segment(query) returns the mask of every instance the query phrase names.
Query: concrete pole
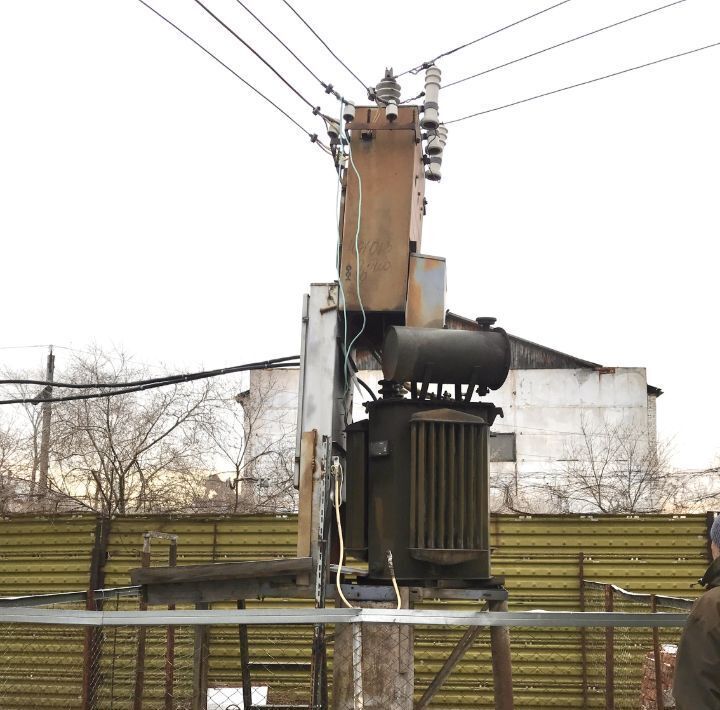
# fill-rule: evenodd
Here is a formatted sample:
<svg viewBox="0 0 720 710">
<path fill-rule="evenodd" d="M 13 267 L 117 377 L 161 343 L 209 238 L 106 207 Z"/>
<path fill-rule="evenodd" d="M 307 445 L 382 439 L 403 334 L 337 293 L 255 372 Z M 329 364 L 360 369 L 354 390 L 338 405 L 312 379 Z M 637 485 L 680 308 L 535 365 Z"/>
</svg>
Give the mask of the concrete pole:
<svg viewBox="0 0 720 710">
<path fill-rule="evenodd" d="M 335 626 L 335 634 L 333 658 L 333 691 L 332 710 L 384 710 L 388 708 L 395 710 L 413 710 L 414 676 L 414 627 L 410 625 L 386 624 L 344 624 Z M 352 602 L 361 608 L 396 608 L 395 602 L 362 602 Z M 401 591 L 402 607 L 409 608 L 409 596 L 406 588 Z"/>
</svg>

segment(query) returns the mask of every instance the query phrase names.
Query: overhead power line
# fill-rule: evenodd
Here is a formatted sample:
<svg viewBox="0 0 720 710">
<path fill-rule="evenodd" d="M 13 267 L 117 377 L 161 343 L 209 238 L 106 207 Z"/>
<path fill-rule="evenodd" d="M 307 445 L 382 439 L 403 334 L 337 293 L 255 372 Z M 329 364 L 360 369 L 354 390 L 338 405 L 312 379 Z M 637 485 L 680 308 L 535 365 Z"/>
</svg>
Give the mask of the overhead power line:
<svg viewBox="0 0 720 710">
<path fill-rule="evenodd" d="M 720 46 L 720 42 L 716 42 L 711 44 L 635 66 L 588 80 L 543 93 L 489 109 L 483 110 L 444 122 L 445 125 L 459 122 L 514 106 L 579 87 L 587 85 L 661 63 L 674 59 L 686 56 L 712 48 Z"/>
<path fill-rule="evenodd" d="M 348 66 L 328 45 L 319 35 L 314 29 L 287 0 L 283 0 L 284 3 L 307 28 L 321 43 L 326 49 L 362 86 L 366 92 L 371 93 L 370 87 L 354 72 Z"/>
<path fill-rule="evenodd" d="M 238 34 L 200 0 L 193 0 L 198 5 L 239 41 L 273 72 L 288 88 L 315 112 L 315 106 L 268 61 L 245 40 Z"/>
<path fill-rule="evenodd" d="M 160 12 L 143 0 L 137 0 L 144 6 L 172 27 L 227 70 L 244 84 L 278 111 L 310 138 L 311 142 L 317 142 L 317 134 L 312 133 L 303 127 L 299 122 L 272 100 L 249 82 L 207 48 Z"/>
<path fill-rule="evenodd" d="M 99 389 L 109 389 L 110 391 L 95 392 L 84 394 L 45 398 L 42 393 L 35 397 L 23 397 L 4 400 L 0 400 L 0 405 L 19 404 L 41 404 L 45 402 L 60 402 L 112 397 L 167 386 L 241 372 L 264 369 L 278 369 L 297 366 L 300 356 L 291 356 L 286 357 L 206 371 L 175 375 L 132 382 L 116 383 L 62 383 L 37 380 L 0 380 L 0 385 L 18 384 L 62 388 Z"/>
<path fill-rule="evenodd" d="M 331 94 L 339 100 L 345 103 L 354 103 L 348 101 L 344 96 L 333 87 L 333 85 L 322 80 L 273 30 L 269 27 L 251 10 L 247 6 L 242 0 L 236 0 L 237 3 L 261 25 L 276 41 L 282 45 L 285 49 L 324 89 L 326 93 Z M 327 118 L 322 114 L 323 118 Z"/>
<path fill-rule="evenodd" d="M 548 7 L 484 35 L 440 54 L 435 57 L 407 70 L 395 75 L 395 79 L 410 73 L 415 73 L 430 66 L 440 59 L 453 54 L 461 50 L 518 25 L 563 5 L 571 1 L 569 0 L 564 0 Z"/>
<path fill-rule="evenodd" d="M 594 30 L 521 57 L 451 82 L 444 85 L 443 89 L 446 90 L 451 87 L 509 66 L 552 50 L 610 29 L 674 6 L 687 1 L 685 0 L 674 0 L 676 1 L 642 13 Z"/>
</svg>

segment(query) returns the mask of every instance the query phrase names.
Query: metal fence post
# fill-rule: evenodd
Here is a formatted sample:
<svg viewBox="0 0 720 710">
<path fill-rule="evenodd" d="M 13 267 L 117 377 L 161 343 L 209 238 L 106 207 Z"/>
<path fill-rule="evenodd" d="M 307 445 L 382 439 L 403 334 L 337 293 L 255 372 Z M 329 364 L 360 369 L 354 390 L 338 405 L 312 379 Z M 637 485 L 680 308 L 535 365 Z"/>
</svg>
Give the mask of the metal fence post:
<svg viewBox="0 0 720 710">
<path fill-rule="evenodd" d="M 192 710 L 207 710 L 208 669 L 209 663 L 209 629 L 207 625 L 197 625 L 195 628 L 195 634 L 193 658 L 193 663 Z M 209 603 L 199 602 L 194 607 L 199 610 L 206 610 L 210 608 Z"/>
<path fill-rule="evenodd" d="M 664 702 L 662 682 L 662 669 L 661 654 L 659 636 L 659 628 L 653 627 L 652 631 L 653 643 L 653 650 L 655 673 L 656 705 L 657 710 L 664 710 Z M 651 609 L 652 613 L 657 613 L 657 600 L 655 594 L 651 594 Z"/>
<path fill-rule="evenodd" d="M 133 710 L 142 710 L 144 687 L 145 666 L 146 638 L 147 630 L 145 626 L 141 626 L 138 630 L 135 675 L 135 681 L 133 705 Z M 141 560 L 141 565 L 144 569 L 150 566 L 150 535 L 145 533 L 143 537 L 143 548 Z M 147 604 L 145 592 L 141 592 L 140 596 L 139 607 L 139 611 L 147 611 Z"/>
<path fill-rule="evenodd" d="M 496 710 L 514 710 L 512 671 L 512 664 L 509 627 L 491 627 L 490 632 L 492 664 Z M 508 600 L 493 600 L 488 602 L 488 607 L 490 611 L 508 612 Z"/>
<path fill-rule="evenodd" d="M 614 627 L 606 627 L 605 632 L 605 654 L 606 676 L 605 682 L 606 710 L 615 710 L 614 693 Z M 613 602 L 613 586 L 608 584 L 604 586 L 605 598 L 605 612 L 612 612 L 614 607 Z"/>
<path fill-rule="evenodd" d="M 86 627 L 83 649 L 83 667 L 82 710 L 95 710 L 101 674 L 102 629 L 95 627 Z M 104 587 L 104 568 L 107 552 L 110 524 L 110 519 L 101 517 L 97 521 L 94 534 L 94 542 L 91 554 L 89 580 L 85 606 L 87 610 L 102 610 L 102 601 L 95 601 L 94 590 Z"/>
<path fill-rule="evenodd" d="M 582 688 L 582 708 L 585 710 L 588 708 L 588 674 L 587 651 L 587 628 L 580 628 L 581 658 Z M 584 552 L 579 552 L 578 566 L 579 588 L 579 604 L 581 613 L 586 611 L 586 602 L 584 572 Z"/>
<path fill-rule="evenodd" d="M 249 709 L 252 705 L 252 688 L 250 672 L 249 652 L 248 629 L 247 625 L 241 623 L 238 627 L 241 667 L 242 687 L 243 701 L 244 707 Z M 246 607 L 245 600 L 237 600 L 237 608 L 243 611 Z"/>
<path fill-rule="evenodd" d="M 175 653 L 175 630 L 174 626 L 168 626 L 167 631 L 165 662 L 165 710 L 173 710 L 174 673 Z M 175 567 L 177 563 L 177 537 L 170 538 L 169 554 L 168 559 L 170 567 Z M 168 610 L 175 610 L 175 604 L 168 604 Z"/>
</svg>

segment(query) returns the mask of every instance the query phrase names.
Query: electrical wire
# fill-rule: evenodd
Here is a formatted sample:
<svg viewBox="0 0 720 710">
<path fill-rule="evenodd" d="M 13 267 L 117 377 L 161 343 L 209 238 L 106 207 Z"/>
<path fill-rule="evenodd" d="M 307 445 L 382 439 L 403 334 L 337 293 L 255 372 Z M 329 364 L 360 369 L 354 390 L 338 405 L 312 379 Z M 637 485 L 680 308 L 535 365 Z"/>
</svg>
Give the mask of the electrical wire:
<svg viewBox="0 0 720 710">
<path fill-rule="evenodd" d="M 499 106 L 470 114 L 444 122 L 443 123 L 447 125 L 490 113 L 548 96 L 617 76 L 664 62 L 689 55 L 712 48 L 720 46 L 720 42 L 716 42 L 705 46 L 652 61 L 585 81 L 574 84 Z"/>
<path fill-rule="evenodd" d="M 285 49 L 310 75 L 323 86 L 325 85 L 318 75 L 311 69 L 307 65 L 280 37 L 276 34 L 241 0 L 236 0 L 236 2 L 272 36 L 276 41 L 282 45 Z"/>
<path fill-rule="evenodd" d="M 395 75 L 396 79 L 410 73 L 414 74 L 432 65 L 438 60 L 442 58 L 453 54 L 461 50 L 518 25 L 563 5 L 571 0 L 562 0 L 562 1 L 498 29 L 493 31 L 473 40 L 438 55 L 434 58 L 412 68 Z"/>
<path fill-rule="evenodd" d="M 339 546 L 339 555 L 336 576 L 336 587 L 339 597 L 347 608 L 356 608 L 347 599 L 342 590 L 340 580 L 344 557 L 344 539 L 340 511 L 340 481 L 343 475 L 342 465 L 338 462 L 332 466 L 333 470 L 334 484 L 334 505 L 336 516 L 336 521 L 338 530 Z"/>
<path fill-rule="evenodd" d="M 115 382 L 105 383 L 67 383 L 52 381 L 29 379 L 6 379 L 0 380 L 0 385 L 30 385 L 47 386 L 62 389 L 78 389 L 121 388 L 164 382 L 180 382 L 207 377 L 212 377 L 229 374 L 238 371 L 242 371 L 249 367 L 264 366 L 269 369 L 277 365 L 295 365 L 300 356 L 295 355 L 255 362 L 237 366 L 231 366 L 192 373 L 182 373 L 120 383 Z"/>
<path fill-rule="evenodd" d="M 370 95 L 371 91 L 368 85 L 360 79 L 358 75 L 350 69 L 319 35 L 313 28 L 287 0 L 283 0 L 284 3 L 319 41 L 326 49 L 362 86 L 364 90 Z"/>
<path fill-rule="evenodd" d="M 166 379 L 139 385 L 115 389 L 108 391 L 48 398 L 43 396 L 16 398 L 4 400 L 0 400 L 0 405 L 21 404 L 41 404 L 49 402 L 60 402 L 106 398 L 138 392 L 222 375 L 254 370 L 269 369 L 281 369 L 285 367 L 296 367 L 298 362 L 292 361 L 280 362 L 273 364 L 268 361 L 263 363 L 254 363 L 226 368 L 221 371 L 211 371 L 178 376 L 172 379 Z M 92 385 L 96 388 L 106 388 L 108 385 Z M 63 384 L 50 384 L 62 388 Z"/>
<path fill-rule="evenodd" d="M 226 69 L 256 94 L 272 106 L 310 138 L 311 142 L 318 142 L 317 135 L 312 133 L 306 129 L 295 119 L 287 112 L 267 96 L 245 79 L 217 56 L 198 41 L 153 7 L 144 0 L 137 0 L 140 3 L 159 17 L 194 44 L 200 49 Z"/>
<path fill-rule="evenodd" d="M 364 331 L 367 323 L 367 319 L 361 296 L 360 277 L 361 270 L 360 265 L 359 238 L 361 225 L 362 205 L 362 179 L 355 165 L 352 153 L 352 147 L 345 127 L 341 122 L 341 134 L 347 142 L 348 148 L 348 160 L 358 180 L 358 213 L 357 224 L 354 243 L 356 260 L 356 290 L 359 304 L 362 315 L 362 326 L 345 350 L 345 360 L 344 365 L 346 376 L 346 384 L 349 364 L 349 358 L 353 347 Z"/>
<path fill-rule="evenodd" d="M 193 0 L 198 5 L 218 23 L 238 40 L 277 76 L 288 88 L 316 113 L 316 107 L 268 61 L 218 16 L 211 10 L 200 0 Z"/>
<path fill-rule="evenodd" d="M 443 90 L 461 84 L 470 80 L 523 61 L 577 41 L 641 18 L 685 2 L 687 0 L 676 0 L 670 3 L 596 29 L 575 37 L 507 62 L 451 82 L 444 84 Z"/>
<path fill-rule="evenodd" d="M 402 609 L 402 601 L 396 578 L 395 574 L 393 561 L 392 554 L 391 550 L 387 550 L 386 555 L 388 566 L 389 571 L 391 576 L 392 585 L 394 589 L 396 596 L 397 600 L 397 604 L 396 609 Z"/>
</svg>

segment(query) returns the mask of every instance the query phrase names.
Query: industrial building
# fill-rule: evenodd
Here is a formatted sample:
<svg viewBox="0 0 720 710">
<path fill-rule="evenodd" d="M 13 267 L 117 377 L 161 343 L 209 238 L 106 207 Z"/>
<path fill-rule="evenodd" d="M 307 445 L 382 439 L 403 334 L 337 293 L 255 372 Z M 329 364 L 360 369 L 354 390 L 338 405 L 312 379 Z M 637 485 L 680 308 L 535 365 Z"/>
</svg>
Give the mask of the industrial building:
<svg viewBox="0 0 720 710">
<path fill-rule="evenodd" d="M 584 435 L 582 430 L 595 430 L 608 424 L 622 426 L 637 433 L 642 445 L 652 449 L 657 443 L 656 407 L 662 389 L 648 384 L 645 367 L 607 367 L 510 334 L 511 366 L 507 381 L 488 398 L 503 410 L 504 416 L 495 420 L 490 439 L 491 506 L 496 510 L 505 510 L 501 487 L 509 485 L 519 488 L 531 481 L 562 471 L 564 462 Z M 250 393 L 266 401 L 262 424 L 248 445 L 250 455 L 266 446 L 269 439 L 279 440 L 284 436 L 294 440 L 297 402 L 298 370 L 256 371 L 250 373 Z M 366 352 L 359 354 L 357 364 L 363 380 L 376 392 L 383 374 L 374 356 Z M 451 329 L 478 329 L 474 320 L 449 312 L 446 316 L 446 326 Z M 362 402 L 368 397 L 358 396 L 354 401 L 353 420 L 365 417 Z M 258 482 L 262 481 L 264 463 L 258 462 L 255 472 Z M 552 512 L 536 509 L 532 512 Z M 253 480 L 245 485 L 256 485 Z"/>
</svg>

